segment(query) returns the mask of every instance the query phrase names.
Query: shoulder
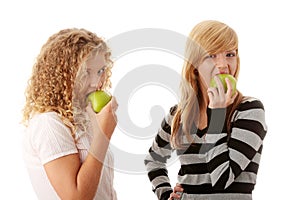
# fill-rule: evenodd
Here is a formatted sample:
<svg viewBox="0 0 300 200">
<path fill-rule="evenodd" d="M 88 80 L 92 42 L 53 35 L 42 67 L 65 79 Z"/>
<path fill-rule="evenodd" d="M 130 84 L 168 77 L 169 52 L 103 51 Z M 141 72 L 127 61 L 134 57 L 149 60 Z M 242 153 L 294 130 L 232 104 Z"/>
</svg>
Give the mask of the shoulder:
<svg viewBox="0 0 300 200">
<path fill-rule="evenodd" d="M 174 116 L 178 108 L 178 105 L 177 104 L 173 106 L 169 109 L 169 114 L 172 116 Z"/>
<path fill-rule="evenodd" d="M 43 164 L 44 164 L 59 157 L 73 153 L 77 153 L 75 142 L 71 134 L 71 130 L 65 125 L 58 114 L 54 112 L 47 112 L 34 115 L 29 122 L 29 125 L 26 131 L 25 140 L 24 144 L 25 148 L 29 148 L 33 150 Z"/>
<path fill-rule="evenodd" d="M 266 131 L 267 128 L 265 120 L 265 112 L 263 103 L 258 99 L 253 97 L 244 97 L 242 101 L 238 106 L 231 120 L 232 121 L 245 121 L 259 122 L 263 127 Z"/>
<path fill-rule="evenodd" d="M 254 97 L 244 96 L 240 104 L 238 105 L 237 110 L 238 111 L 243 111 L 253 109 L 260 109 L 264 110 L 264 106 L 262 102 L 257 98 Z"/>
<path fill-rule="evenodd" d="M 53 112 L 45 112 L 47 113 L 42 113 L 36 114 L 30 119 L 28 128 L 27 129 L 27 134 L 28 134 L 37 139 L 43 137 L 52 135 L 56 135 L 67 136 L 71 135 L 71 132 L 69 128 L 64 124 L 62 120 L 58 115 L 57 113 Z"/>
<path fill-rule="evenodd" d="M 43 123 L 49 122 L 47 123 L 55 122 L 59 123 L 61 122 L 62 124 L 62 121 L 56 112 L 47 112 L 43 113 L 38 113 L 33 116 L 30 120 L 30 124 L 41 122 L 45 122 Z"/>
</svg>

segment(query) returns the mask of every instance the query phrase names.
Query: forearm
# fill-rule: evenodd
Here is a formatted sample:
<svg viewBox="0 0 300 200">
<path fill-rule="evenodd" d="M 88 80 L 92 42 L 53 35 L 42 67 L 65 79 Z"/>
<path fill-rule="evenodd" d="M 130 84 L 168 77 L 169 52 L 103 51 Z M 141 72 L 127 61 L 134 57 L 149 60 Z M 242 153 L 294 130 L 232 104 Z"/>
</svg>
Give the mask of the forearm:
<svg viewBox="0 0 300 200">
<path fill-rule="evenodd" d="M 78 173 L 77 178 L 77 191 L 81 194 L 83 195 L 84 199 L 92 199 L 98 187 L 99 182 L 102 172 L 103 165 L 108 147 L 109 145 L 109 141 L 105 136 L 104 134 L 99 134 L 94 137 L 94 138 L 90 148 L 89 153 L 86 159 L 83 163 Z"/>
<path fill-rule="evenodd" d="M 79 154 L 72 154 L 58 158 L 45 164 L 44 167 L 51 184 L 54 188 L 56 192 L 61 199 L 93 199 L 99 183 L 103 166 L 104 159 L 107 151 L 108 145 L 108 141 L 98 137 L 93 140 L 91 147 L 91 150 L 83 162 L 82 163 L 80 159 Z"/>
<path fill-rule="evenodd" d="M 165 199 L 165 197 L 169 197 L 169 195 L 172 191 L 169 178 L 168 176 L 168 172 L 166 168 L 167 159 L 169 159 L 171 155 L 172 151 L 170 144 L 170 122 L 164 119 L 161 125 L 161 128 L 155 138 L 147 156 L 144 161 L 148 174 L 149 179 L 152 183 L 153 191 L 159 199 Z"/>
<path fill-rule="evenodd" d="M 266 127 L 264 119 L 264 109 L 260 102 L 250 102 L 240 106 L 240 109 L 232 123 L 231 133 L 228 136 L 224 129 L 220 132 L 222 126 L 222 122 L 215 120 L 220 118 L 220 113 L 221 112 L 211 112 L 211 124 L 220 124 L 217 126 L 212 126 L 214 131 L 208 131 L 208 137 L 211 138 L 211 148 L 207 154 L 208 169 L 210 171 L 212 183 L 216 188 L 227 188 L 247 167 L 258 153 L 259 155 L 266 132 Z M 221 116 L 225 116 L 222 113 Z"/>
<path fill-rule="evenodd" d="M 86 159 L 84 163 L 82 164 L 80 169 L 78 172 L 76 182 L 76 194 L 76 198 L 74 199 L 93 199 L 97 190 L 100 179 L 102 173 L 103 163 L 99 162 L 95 157 L 90 154 L 89 154 Z"/>
</svg>

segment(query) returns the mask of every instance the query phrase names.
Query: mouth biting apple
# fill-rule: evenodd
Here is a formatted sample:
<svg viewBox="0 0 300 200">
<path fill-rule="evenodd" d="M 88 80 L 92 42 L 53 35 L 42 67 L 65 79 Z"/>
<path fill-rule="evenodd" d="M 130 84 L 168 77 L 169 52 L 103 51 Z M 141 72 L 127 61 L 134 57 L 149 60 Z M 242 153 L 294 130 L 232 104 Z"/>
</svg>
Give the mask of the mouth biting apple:
<svg viewBox="0 0 300 200">
<path fill-rule="evenodd" d="M 232 95 L 234 95 L 236 91 L 236 80 L 232 75 L 228 74 L 219 74 L 215 76 L 218 76 L 221 81 L 224 88 L 225 92 L 227 92 L 227 84 L 225 79 L 228 78 L 231 84 L 232 88 Z M 210 87 L 217 87 L 217 84 L 214 78 L 212 78 L 210 82 Z"/>
<path fill-rule="evenodd" d="M 104 106 L 110 101 L 112 97 L 106 92 L 102 90 L 98 90 L 98 91 L 93 92 L 88 95 L 88 101 L 90 101 L 92 105 L 93 110 L 97 113 L 101 111 Z"/>
</svg>

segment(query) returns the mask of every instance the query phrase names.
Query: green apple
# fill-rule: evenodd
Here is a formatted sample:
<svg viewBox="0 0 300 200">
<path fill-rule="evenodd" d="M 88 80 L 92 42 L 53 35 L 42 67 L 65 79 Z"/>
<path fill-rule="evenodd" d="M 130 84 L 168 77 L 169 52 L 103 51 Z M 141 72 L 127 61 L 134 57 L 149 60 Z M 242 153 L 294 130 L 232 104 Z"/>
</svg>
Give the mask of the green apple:
<svg viewBox="0 0 300 200">
<path fill-rule="evenodd" d="M 217 76 L 219 77 L 223 85 L 225 92 L 227 91 L 227 85 L 225 79 L 226 78 L 228 78 L 230 80 L 232 88 L 232 95 L 234 95 L 236 91 L 236 80 L 232 75 L 228 74 L 218 74 Z M 210 82 L 210 87 L 217 87 L 217 86 L 216 82 L 214 78 L 212 78 Z"/>
<path fill-rule="evenodd" d="M 110 96 L 107 92 L 100 90 L 93 92 L 88 95 L 88 100 L 91 102 L 93 110 L 97 113 L 101 111 L 101 110 L 111 99 L 111 94 Z"/>
</svg>

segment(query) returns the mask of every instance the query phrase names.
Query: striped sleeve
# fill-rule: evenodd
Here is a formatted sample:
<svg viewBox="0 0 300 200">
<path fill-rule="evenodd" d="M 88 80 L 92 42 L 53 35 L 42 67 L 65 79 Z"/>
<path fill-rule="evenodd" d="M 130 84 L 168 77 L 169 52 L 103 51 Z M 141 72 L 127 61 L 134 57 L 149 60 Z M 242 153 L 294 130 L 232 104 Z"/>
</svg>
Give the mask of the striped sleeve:
<svg viewBox="0 0 300 200">
<path fill-rule="evenodd" d="M 149 179 L 151 182 L 153 191 L 159 199 L 163 200 L 164 199 L 168 199 L 172 190 L 166 166 L 167 161 L 171 156 L 173 150 L 172 149 L 170 144 L 171 126 L 170 126 L 172 119 L 172 108 L 169 113 L 162 121 L 161 126 L 154 140 L 152 145 L 149 150 L 149 154 L 146 157 L 144 161 L 148 174 Z"/>
<path fill-rule="evenodd" d="M 212 112 L 211 117 L 210 124 L 221 124 L 212 126 L 212 131 L 209 126 L 207 134 L 211 139 L 216 138 L 214 142 L 215 145 L 208 151 L 207 156 L 208 169 L 210 173 L 212 185 L 217 189 L 227 189 L 255 158 L 256 155 L 260 155 L 262 148 L 264 139 L 267 131 L 267 127 L 265 121 L 265 114 L 263 104 L 257 99 L 246 100 L 248 101 L 242 103 L 235 112 L 232 122 L 232 127 L 231 132 L 228 136 L 222 132 L 224 121 L 224 113 L 221 109 L 217 112 Z M 219 142 L 221 134 L 229 138 L 223 142 Z M 218 121 L 215 120 L 222 120 Z"/>
</svg>

